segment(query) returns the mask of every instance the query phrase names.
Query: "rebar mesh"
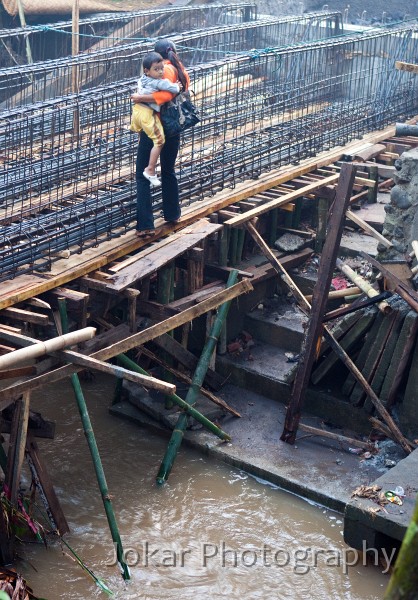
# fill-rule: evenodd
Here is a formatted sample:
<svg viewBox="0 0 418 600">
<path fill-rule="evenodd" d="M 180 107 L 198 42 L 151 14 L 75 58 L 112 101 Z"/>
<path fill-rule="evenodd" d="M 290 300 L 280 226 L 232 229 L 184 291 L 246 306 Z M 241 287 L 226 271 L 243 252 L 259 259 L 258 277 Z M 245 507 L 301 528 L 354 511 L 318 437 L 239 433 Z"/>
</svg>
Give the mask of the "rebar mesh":
<svg viewBox="0 0 418 600">
<path fill-rule="evenodd" d="M 65 95 L 74 90 L 74 77 L 77 77 L 77 90 L 83 90 L 102 85 L 111 84 L 115 81 L 135 77 L 140 73 L 142 56 L 153 48 L 155 42 L 147 40 L 101 50 L 74 57 L 68 57 L 28 65 L 24 68 L 0 69 L 0 110 L 34 103 Z M 231 53 L 242 53 L 254 48 L 276 47 L 281 45 L 330 37 L 340 32 L 341 13 L 322 12 L 295 17 L 291 17 L 207 28 L 170 36 L 181 49 L 182 60 L 188 65 L 215 60 Z"/>
<path fill-rule="evenodd" d="M 196 100 L 202 115 L 202 122 L 184 135 L 177 164 L 182 204 L 196 202 L 244 179 L 256 178 L 270 169 L 298 162 L 305 158 L 418 113 L 418 80 L 414 74 L 394 69 L 395 60 L 413 61 L 418 49 L 418 25 L 406 25 L 397 28 L 231 58 L 189 68 Z M 82 250 L 112 236 L 120 235 L 134 226 L 136 199 L 135 195 L 134 170 L 137 136 L 129 132 L 131 80 L 11 112 L 0 119 L 0 153 L 4 169 L 0 175 L 1 229 L 0 246 L 0 274 L 3 279 L 37 268 L 47 267 L 61 249 Z M 80 136 L 73 136 L 73 122 L 75 115 L 80 123 Z M 160 209 L 160 194 L 153 191 L 156 212 Z"/>
<path fill-rule="evenodd" d="M 228 5 L 214 4 L 180 7 L 168 7 L 136 12 L 112 14 L 101 14 L 79 20 L 79 46 L 80 52 L 97 50 L 131 42 L 134 37 L 149 38 L 201 28 L 230 23 L 238 23 L 255 20 L 257 12 L 255 4 L 247 3 L 237 3 Z M 29 40 L 33 62 L 56 59 L 72 54 L 71 43 L 72 21 L 69 20 L 40 26 L 28 26 L 24 28 L 4 29 L 0 31 L 0 68 L 8 68 L 27 62 L 26 45 Z"/>
</svg>

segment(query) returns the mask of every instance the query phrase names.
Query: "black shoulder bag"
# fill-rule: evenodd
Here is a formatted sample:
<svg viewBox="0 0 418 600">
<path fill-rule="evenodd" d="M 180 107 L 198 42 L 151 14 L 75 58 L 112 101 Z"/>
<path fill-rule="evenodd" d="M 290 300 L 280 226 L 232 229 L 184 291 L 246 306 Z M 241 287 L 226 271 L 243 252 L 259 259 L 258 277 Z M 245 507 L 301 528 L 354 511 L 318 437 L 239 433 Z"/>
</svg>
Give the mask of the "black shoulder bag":
<svg viewBox="0 0 418 600">
<path fill-rule="evenodd" d="M 162 105 L 160 111 L 160 115 L 165 135 L 169 137 L 176 135 L 189 128 L 195 125 L 200 121 L 199 112 L 198 110 L 191 100 L 189 91 L 183 91 L 178 94 L 170 101 Z"/>
</svg>

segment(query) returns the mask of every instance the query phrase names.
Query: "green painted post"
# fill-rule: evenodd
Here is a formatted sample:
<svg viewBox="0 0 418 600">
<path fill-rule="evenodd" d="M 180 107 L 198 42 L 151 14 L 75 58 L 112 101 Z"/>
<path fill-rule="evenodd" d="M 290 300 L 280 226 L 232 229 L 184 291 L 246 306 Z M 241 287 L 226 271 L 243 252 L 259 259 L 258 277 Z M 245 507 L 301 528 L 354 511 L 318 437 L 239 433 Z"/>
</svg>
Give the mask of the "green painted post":
<svg viewBox="0 0 418 600">
<path fill-rule="evenodd" d="M 230 306 L 231 301 L 226 301 L 219 309 L 210 334 L 207 339 L 198 363 L 189 389 L 186 397 L 185 402 L 190 405 L 194 404 L 207 371 L 212 354 L 216 347 L 217 341 Z M 184 411 L 179 417 L 170 439 L 167 449 L 156 478 L 157 484 L 162 484 L 167 480 L 183 438 L 187 425 L 188 416 Z M 230 273 L 227 283 L 227 287 L 231 287 L 236 283 L 238 276 L 238 271 L 235 270 Z"/>
<path fill-rule="evenodd" d="M 129 566 L 125 563 L 122 544 L 112 504 L 109 496 L 109 492 L 103 467 L 94 434 L 87 407 L 80 383 L 79 378 L 77 374 L 71 374 L 71 381 L 76 398 L 79 411 L 84 431 L 90 451 L 107 518 L 112 539 L 116 547 L 117 558 L 122 571 L 122 575 L 125 580 L 130 580 Z M 66 306 L 66 300 L 60 297 L 58 300 L 63 334 L 68 332 L 68 322 Z"/>
</svg>

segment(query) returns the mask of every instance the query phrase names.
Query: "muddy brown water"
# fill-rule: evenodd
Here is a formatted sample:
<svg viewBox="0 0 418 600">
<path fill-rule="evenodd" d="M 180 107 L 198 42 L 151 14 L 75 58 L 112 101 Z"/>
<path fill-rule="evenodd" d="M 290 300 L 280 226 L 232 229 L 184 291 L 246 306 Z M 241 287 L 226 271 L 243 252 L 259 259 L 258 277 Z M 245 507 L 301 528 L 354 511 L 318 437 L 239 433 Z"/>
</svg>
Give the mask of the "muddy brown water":
<svg viewBox="0 0 418 600">
<path fill-rule="evenodd" d="M 132 577 L 128 584 L 123 581 L 116 566 L 112 565 L 114 552 L 87 445 L 70 385 L 65 381 L 34 396 L 33 407 L 46 417 L 57 421 L 56 439 L 39 442 L 71 529 L 65 539 L 94 573 L 105 580 L 117 599 L 175 600 L 262 599 L 316 599 L 373 600 L 381 598 L 389 578 L 382 573 L 382 566 L 363 566 L 361 558 L 354 566 L 344 568 L 344 562 L 354 562 L 355 557 L 347 553 L 342 534 L 343 524 L 341 515 L 309 503 L 237 470 L 203 457 L 198 452 L 182 447 L 166 486 L 156 488 L 155 477 L 168 440 L 135 425 L 108 415 L 107 408 L 113 395 L 114 383 L 106 377 L 83 385 L 91 416 Z M 50 600 L 103 598 L 107 597 L 72 559 L 64 554 L 59 544 L 51 543 L 48 548 L 32 544 L 19 549 L 23 560 L 17 566 L 34 589 L 35 593 Z"/>
</svg>

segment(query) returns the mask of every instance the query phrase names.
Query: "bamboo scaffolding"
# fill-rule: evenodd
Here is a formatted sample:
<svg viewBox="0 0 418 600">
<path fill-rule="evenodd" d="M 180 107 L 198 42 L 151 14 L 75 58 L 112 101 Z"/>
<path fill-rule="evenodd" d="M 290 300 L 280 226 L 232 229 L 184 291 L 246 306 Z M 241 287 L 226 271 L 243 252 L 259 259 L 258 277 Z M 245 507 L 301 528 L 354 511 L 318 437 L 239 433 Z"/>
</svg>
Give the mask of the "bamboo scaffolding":
<svg viewBox="0 0 418 600">
<path fill-rule="evenodd" d="M 0 357 L 0 370 L 6 369 L 11 367 L 15 367 L 24 361 L 33 359 L 76 344 L 93 338 L 97 330 L 91 326 L 86 328 L 65 334 L 48 340 L 44 342 L 39 342 L 31 346 L 17 350 L 6 355 Z"/>
<path fill-rule="evenodd" d="M 124 553 L 120 536 L 109 492 L 103 467 L 86 404 L 78 376 L 75 372 L 71 376 L 71 381 L 76 398 L 79 411 L 87 441 L 90 451 L 98 483 L 112 538 L 116 548 L 118 562 L 121 569 L 123 579 L 130 580 L 130 573 L 129 568 L 124 559 Z M 68 330 L 68 325 L 66 305 L 66 300 L 59 297 L 58 302 L 62 328 L 64 335 Z"/>
<path fill-rule="evenodd" d="M 191 385 L 185 399 L 186 403 L 190 405 L 194 403 L 204 379 L 212 355 L 215 350 L 217 341 L 230 306 L 231 300 L 227 300 L 219 309 L 209 336 L 207 339 L 194 374 Z M 173 432 L 156 478 L 157 484 L 161 485 L 167 480 L 171 470 L 186 429 L 188 420 L 187 413 L 183 413 L 179 418 Z M 227 288 L 231 288 L 236 282 L 238 275 L 238 271 L 232 271 L 229 276 L 227 283 Z"/>
<path fill-rule="evenodd" d="M 372 298 L 379 295 L 378 291 L 374 289 L 372 285 L 347 265 L 345 265 L 340 259 L 336 259 L 336 267 L 350 279 L 362 292 L 366 293 L 369 298 Z M 378 304 L 379 310 L 385 314 L 389 313 L 392 309 L 390 305 L 384 300 Z"/>
</svg>

